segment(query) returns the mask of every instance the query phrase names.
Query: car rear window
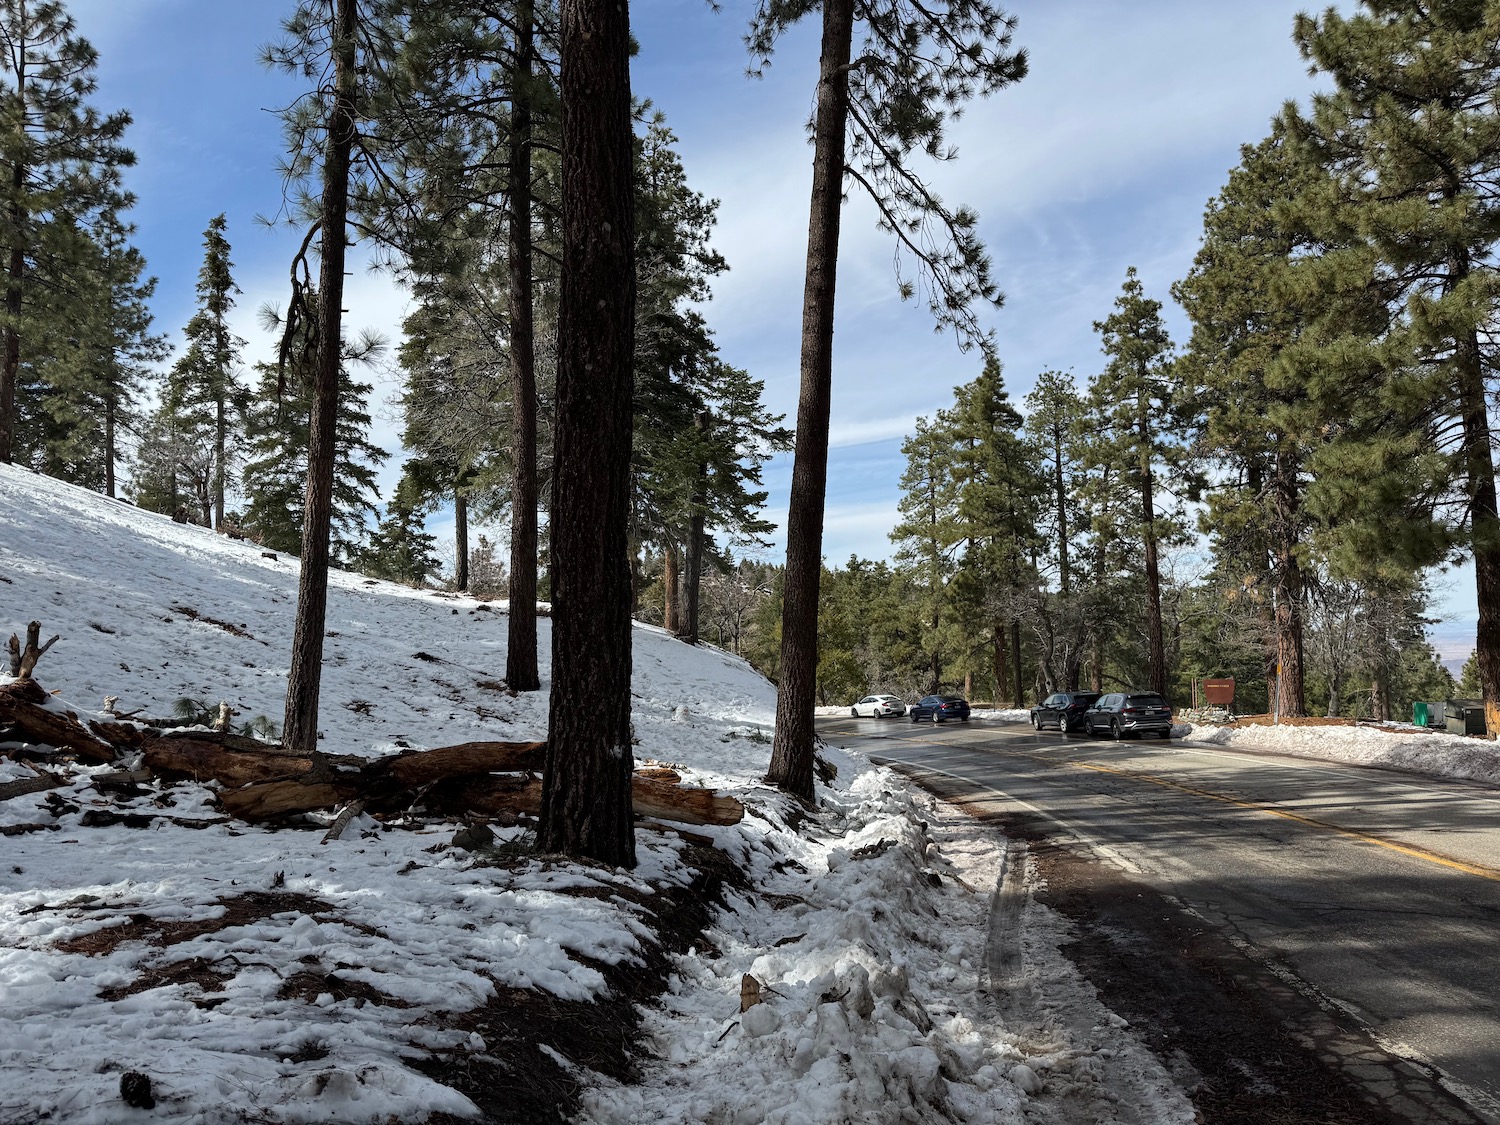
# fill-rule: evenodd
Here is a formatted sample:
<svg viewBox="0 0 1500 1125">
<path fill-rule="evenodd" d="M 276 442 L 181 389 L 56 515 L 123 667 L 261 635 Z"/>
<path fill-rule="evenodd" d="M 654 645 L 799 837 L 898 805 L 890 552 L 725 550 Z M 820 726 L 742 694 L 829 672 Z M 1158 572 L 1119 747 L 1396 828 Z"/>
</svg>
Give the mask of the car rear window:
<svg viewBox="0 0 1500 1125">
<path fill-rule="evenodd" d="M 1166 701 L 1159 695 L 1153 694 L 1149 695 L 1131 695 L 1127 697 L 1127 704 L 1139 707 L 1167 707 Z"/>
</svg>

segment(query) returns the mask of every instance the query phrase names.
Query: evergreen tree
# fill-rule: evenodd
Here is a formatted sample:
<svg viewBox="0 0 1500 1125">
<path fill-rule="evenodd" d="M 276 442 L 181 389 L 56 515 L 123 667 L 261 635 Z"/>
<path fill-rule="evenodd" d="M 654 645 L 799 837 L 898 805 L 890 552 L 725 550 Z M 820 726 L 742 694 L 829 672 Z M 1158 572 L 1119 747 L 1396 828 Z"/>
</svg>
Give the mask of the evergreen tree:
<svg viewBox="0 0 1500 1125">
<path fill-rule="evenodd" d="M 1160 315 L 1161 303 L 1146 297 L 1132 266 L 1115 305 L 1115 313 L 1096 324 L 1108 362 L 1092 386 L 1090 396 L 1097 428 L 1091 456 L 1117 470 L 1129 483 L 1135 507 L 1134 517 L 1128 520 L 1129 534 L 1140 546 L 1146 600 L 1144 630 L 1146 637 L 1147 687 L 1166 696 L 1169 689 L 1162 609 L 1160 547 L 1173 533 L 1172 521 L 1163 519 L 1158 469 L 1173 454 L 1172 391 L 1170 375 L 1172 343 Z"/>
<path fill-rule="evenodd" d="M 1020 621 L 1033 602 L 1039 579 L 1032 561 L 1041 547 L 1034 514 L 1044 502 L 1046 487 L 1035 448 L 1024 437 L 1022 416 L 1009 400 L 1000 363 L 991 356 L 976 380 L 955 389 L 955 405 L 951 415 L 959 496 L 958 515 L 965 545 L 953 586 L 962 622 L 987 622 L 985 641 L 995 682 L 995 701 L 1008 696 L 1015 708 L 1023 705 Z"/>
<path fill-rule="evenodd" d="M 386 508 L 386 515 L 371 534 L 368 543 L 359 555 L 360 570 L 368 575 L 420 587 L 440 568 L 435 553 L 435 537 L 426 532 L 423 523 L 427 508 L 419 488 L 412 484 L 410 476 L 404 474 Z"/>
<path fill-rule="evenodd" d="M 311 409 L 307 439 L 299 585 L 283 736 L 289 750 L 316 754 L 318 712 L 334 503 L 342 365 L 342 312 L 350 187 L 358 124 L 356 100 L 359 86 L 361 22 L 360 0 L 302 0 L 284 23 L 285 40 L 264 50 L 265 64 L 309 77 L 324 76 L 326 96 L 300 101 L 282 113 L 289 151 L 288 175 L 305 181 L 316 166 L 322 191 L 315 218 L 292 266 L 293 289 L 283 328 L 279 373 L 283 379 L 291 361 L 306 381 Z M 321 234 L 318 281 L 314 287 L 307 256 L 314 233 Z M 367 70 L 372 53 L 365 51 Z"/>
<path fill-rule="evenodd" d="M 1056 592 L 1037 597 L 1031 622 L 1037 635 L 1041 686 L 1047 690 L 1078 690 L 1092 616 L 1089 611 L 1093 587 L 1075 587 L 1074 574 L 1076 563 L 1074 540 L 1083 525 L 1081 485 L 1085 475 L 1082 433 L 1089 421 L 1071 375 L 1048 370 L 1040 374 L 1025 401 L 1027 434 L 1040 459 L 1040 467 L 1047 483 L 1045 501 L 1038 501 L 1038 525 L 1046 540 L 1049 556 L 1056 561 Z"/>
<path fill-rule="evenodd" d="M 538 210 L 552 209 L 539 226 L 555 228 L 556 199 L 533 200 L 534 189 L 550 182 L 537 172 L 558 148 L 556 4 L 529 0 L 497 0 L 479 5 L 453 0 L 433 0 L 424 4 L 391 3 L 379 12 L 395 85 L 376 96 L 372 108 L 390 174 L 368 182 L 356 204 L 422 287 L 453 291 L 459 278 L 480 288 L 462 296 L 458 308 L 482 321 L 498 318 L 504 343 L 493 360 L 506 365 L 509 437 L 486 448 L 505 448 L 508 479 L 498 488 L 510 505 L 511 554 L 506 681 L 514 690 L 536 690 L 540 684 L 537 667 L 538 511 L 540 500 L 537 280 L 549 273 L 548 254 L 535 255 Z M 486 471 L 477 458 L 448 458 L 427 450 L 434 466 L 451 466 L 456 530 L 461 537 L 457 581 L 464 586 L 468 506 Z"/>
<path fill-rule="evenodd" d="M 956 556 L 964 537 L 959 514 L 960 490 L 954 463 L 955 454 L 951 414 L 941 410 L 933 421 L 918 417 L 915 434 L 903 441 L 902 450 L 908 464 L 901 478 L 902 495 L 897 504 L 903 518 L 889 534 L 896 546 L 896 560 L 911 568 L 920 578 L 920 616 L 923 623 L 922 647 L 929 672 L 921 689 L 927 693 L 938 691 L 942 685 L 945 658 L 960 647 L 948 621 L 949 583 L 957 567 Z"/>
<path fill-rule="evenodd" d="M 707 322 L 697 309 L 711 297 L 709 281 L 728 267 L 709 242 L 718 204 L 691 190 L 674 147 L 676 139 L 658 113 L 637 141 L 636 220 L 637 301 L 632 489 L 633 534 L 639 542 L 658 545 L 671 573 L 663 584 L 664 622 L 690 643 L 697 640 L 696 590 L 709 559 L 717 554 L 712 532 L 725 534 L 729 546 L 761 547 L 772 526 L 760 514 L 767 494 L 760 486 L 763 464 L 772 453 L 790 448 L 790 433 L 762 405 L 763 383 L 722 361 Z M 679 614 L 678 581 L 680 567 L 686 611 Z"/>
<path fill-rule="evenodd" d="M 949 210 L 909 165 L 914 150 L 941 159 L 954 155 L 943 147 L 947 121 L 975 94 L 986 95 L 1021 78 L 1027 69 L 1024 52 L 1008 53 L 1013 22 L 988 0 L 949 0 L 929 5 L 887 0 L 760 0 L 747 41 L 752 53 L 768 66 L 778 36 L 813 11 L 821 12 L 822 34 L 813 130 L 814 158 L 802 329 L 801 382 L 787 533 L 788 550 L 775 744 L 767 779 L 804 801 L 813 798 L 813 704 L 817 666 L 816 643 L 831 394 L 834 305 L 841 210 L 846 181 L 857 183 L 876 204 L 883 225 L 912 259 L 938 325 L 955 327 L 964 342 L 981 339 L 976 306 L 1000 300 L 975 231 L 976 217 L 965 209 Z M 864 25 L 865 39 L 857 67 L 851 64 L 856 21 Z M 903 296 L 917 287 L 902 279 Z"/>
<path fill-rule="evenodd" d="M 1273 703 L 1281 715 L 1306 715 L 1303 655 L 1305 600 L 1304 558 L 1309 548 L 1310 516 L 1303 501 L 1311 478 L 1310 463 L 1322 426 L 1302 373 L 1286 353 L 1304 339 L 1310 306 L 1294 285 L 1299 260 L 1327 249 L 1296 217 L 1296 202 L 1324 185 L 1323 170 L 1299 158 L 1279 127 L 1264 143 L 1242 148 L 1242 161 L 1206 212 L 1204 241 L 1188 277 L 1173 292 L 1195 323 L 1189 350 L 1178 364 L 1179 394 L 1195 416 L 1200 443 L 1219 464 L 1202 529 L 1215 534 L 1219 553 L 1237 558 L 1240 573 L 1276 591 L 1268 601 L 1267 670 L 1278 697 Z"/>
<path fill-rule="evenodd" d="M 245 342 L 230 331 L 227 321 L 239 289 L 233 278 L 225 215 L 221 214 L 212 219 L 204 233 L 204 257 L 196 286 L 198 308 L 184 329 L 188 346 L 167 380 L 167 401 L 173 413 L 176 433 L 184 436 L 186 443 L 208 454 L 206 491 L 212 509 L 204 512 L 204 522 L 216 528 L 224 522 L 226 488 L 237 455 L 232 428 L 235 413 L 244 410 L 246 398 L 238 378 L 239 356 Z"/>
<path fill-rule="evenodd" d="M 1496 287 L 1494 249 L 1500 230 L 1500 203 L 1492 189 L 1500 162 L 1500 7 L 1466 0 L 1425 3 L 1368 0 L 1364 12 L 1298 16 L 1293 37 L 1315 70 L 1332 78 L 1334 89 L 1314 97 L 1311 117 L 1287 114 L 1292 135 L 1333 176 L 1330 190 L 1304 206 L 1308 223 L 1344 234 L 1354 247 L 1330 259 L 1318 274 L 1326 290 L 1360 295 L 1383 309 L 1387 328 L 1373 336 L 1329 326 L 1327 344 L 1305 367 L 1337 427 L 1319 458 L 1319 487 L 1308 499 L 1340 524 L 1338 539 L 1349 559 L 1393 558 L 1398 570 L 1466 552 L 1475 568 L 1479 625 L 1476 641 L 1488 729 L 1500 732 L 1500 528 L 1488 404 Z"/>
<path fill-rule="evenodd" d="M 131 118 L 124 112 L 103 116 L 87 102 L 96 89 L 97 52 L 76 33 L 76 24 L 58 0 L 0 0 L 0 211 L 0 253 L 4 256 L 6 288 L 0 332 L 0 462 L 9 463 L 18 455 L 18 399 L 24 363 L 35 373 L 45 366 L 48 340 L 67 339 L 67 326 L 56 319 L 57 306 L 36 292 L 39 275 L 78 282 L 90 259 L 73 256 L 91 243 L 74 236 L 90 215 L 129 207 L 128 198 L 118 188 L 119 169 L 134 163 L 134 156 L 120 141 Z"/>
<path fill-rule="evenodd" d="M 249 410 L 247 452 L 241 483 L 245 498 L 244 529 L 259 542 L 274 550 L 305 555 L 307 534 L 306 496 L 315 382 L 298 367 L 284 373 L 273 364 L 259 364 L 260 386 Z M 379 517 L 375 468 L 388 455 L 368 440 L 371 418 L 365 406 L 372 387 L 353 378 L 349 365 L 374 363 L 385 352 L 385 341 L 369 333 L 342 348 L 331 485 L 328 539 L 330 560 L 333 565 L 353 566 L 361 556 L 368 521 Z"/>
<path fill-rule="evenodd" d="M 1477 699 L 1482 698 L 1482 687 L 1480 681 L 1477 654 L 1472 651 L 1461 669 L 1460 680 L 1455 689 L 1457 697 L 1471 699 Z"/>
<path fill-rule="evenodd" d="M 23 459 L 47 474 L 114 496 L 116 489 L 115 467 L 121 458 L 122 432 L 136 428 L 135 409 L 147 371 L 165 354 L 164 339 L 150 331 L 152 318 L 147 305 L 156 285 L 155 278 L 143 278 L 144 258 L 127 240 L 133 229 L 111 208 L 94 217 L 88 231 L 63 218 L 52 222 L 48 243 L 56 249 L 66 237 L 70 250 L 38 264 L 31 274 L 35 290 L 43 287 L 51 328 L 40 325 L 28 336 L 34 348 L 22 368 L 22 390 L 17 437 Z"/>
</svg>

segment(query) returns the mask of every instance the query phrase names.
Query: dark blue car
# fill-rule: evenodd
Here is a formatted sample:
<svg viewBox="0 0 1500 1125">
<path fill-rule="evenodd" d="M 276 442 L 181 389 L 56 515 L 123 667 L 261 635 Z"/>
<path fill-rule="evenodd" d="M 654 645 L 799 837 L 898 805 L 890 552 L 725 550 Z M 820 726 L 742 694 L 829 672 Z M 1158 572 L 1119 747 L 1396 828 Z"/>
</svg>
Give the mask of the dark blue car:
<svg viewBox="0 0 1500 1125">
<path fill-rule="evenodd" d="M 931 695 L 923 698 L 911 707 L 909 713 L 913 722 L 927 720 L 938 723 L 948 720 L 968 721 L 970 717 L 970 707 L 967 701 L 960 697 L 951 695 Z"/>
</svg>

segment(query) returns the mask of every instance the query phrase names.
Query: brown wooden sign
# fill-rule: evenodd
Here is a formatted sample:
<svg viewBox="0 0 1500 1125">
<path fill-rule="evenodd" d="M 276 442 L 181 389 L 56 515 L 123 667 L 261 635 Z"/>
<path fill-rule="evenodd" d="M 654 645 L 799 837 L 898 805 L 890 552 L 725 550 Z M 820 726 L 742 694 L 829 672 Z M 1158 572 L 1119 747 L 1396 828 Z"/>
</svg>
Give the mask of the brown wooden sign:
<svg viewBox="0 0 1500 1125">
<path fill-rule="evenodd" d="M 1233 677 L 1215 679 L 1211 678 L 1203 681 L 1204 695 L 1209 704 L 1229 707 L 1233 702 L 1235 691 L 1235 681 Z"/>
</svg>

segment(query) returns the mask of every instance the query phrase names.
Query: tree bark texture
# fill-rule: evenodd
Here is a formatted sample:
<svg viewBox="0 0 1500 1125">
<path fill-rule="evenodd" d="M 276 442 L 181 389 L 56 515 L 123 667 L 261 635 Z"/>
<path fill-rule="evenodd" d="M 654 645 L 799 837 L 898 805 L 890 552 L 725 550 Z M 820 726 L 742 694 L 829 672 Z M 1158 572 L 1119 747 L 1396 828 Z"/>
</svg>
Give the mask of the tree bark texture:
<svg viewBox="0 0 1500 1125">
<path fill-rule="evenodd" d="M 1491 735 L 1500 734 L 1500 516 L 1492 457 L 1492 446 L 1481 352 L 1476 333 L 1470 332 L 1460 338 L 1454 359 L 1458 375 L 1458 404 L 1462 418 L 1462 452 L 1470 502 L 1478 622 L 1475 646 L 1487 731 Z"/>
<path fill-rule="evenodd" d="M 848 111 L 848 75 L 853 29 L 853 0 L 825 0 L 816 105 L 813 170 L 803 313 L 797 429 L 787 528 L 788 547 L 784 586 L 783 625 L 774 745 L 766 781 L 804 800 L 813 799 L 818 610 L 830 416 L 835 297 Z"/>
<path fill-rule="evenodd" d="M 699 460 L 696 469 L 696 490 L 690 501 L 691 510 L 684 581 L 684 619 L 676 634 L 689 644 L 695 645 L 699 642 L 700 595 L 706 534 L 705 517 L 709 468 L 706 460 Z M 707 411 L 699 411 L 695 418 L 695 428 L 705 440 L 711 417 Z"/>
<path fill-rule="evenodd" d="M 1275 468 L 1276 538 L 1276 575 L 1277 699 L 1278 714 L 1285 717 L 1302 717 L 1307 714 L 1304 661 L 1304 611 L 1305 587 L 1296 550 L 1296 531 L 1300 501 L 1295 468 L 1288 453 L 1278 449 Z"/>
<path fill-rule="evenodd" d="M 539 690 L 537 607 L 538 493 L 536 461 L 537 432 L 532 271 L 531 194 L 533 5 L 523 0 L 517 6 L 509 158 L 509 304 L 512 408 L 512 452 L 513 460 L 508 631 L 505 683 L 514 691 Z"/>
<path fill-rule="evenodd" d="M 1167 693 L 1167 672 L 1163 631 L 1158 545 L 1154 516 L 1154 481 L 1151 463 L 1149 404 L 1143 392 L 1139 402 L 1139 436 L 1141 444 L 1141 509 L 1144 568 L 1147 598 L 1146 627 L 1148 651 L 1148 677 L 1151 689 L 1164 697 Z"/>
<path fill-rule="evenodd" d="M 455 589 L 461 592 L 467 591 L 469 584 L 469 545 L 467 497 L 460 484 L 456 484 L 454 496 L 455 528 Z"/>
<path fill-rule="evenodd" d="M 316 748 L 318 714 L 326 612 L 341 345 L 341 308 L 343 296 L 350 155 L 355 131 L 355 40 L 358 0 L 338 0 L 333 40 L 334 81 L 323 170 L 322 229 L 317 317 L 318 323 L 298 599 L 283 732 L 284 743 L 292 750 L 307 752 Z"/>
<path fill-rule="evenodd" d="M 663 550 L 663 628 L 674 635 L 679 632 L 681 619 L 679 607 L 679 567 L 680 550 L 676 543 L 668 541 Z"/>
<path fill-rule="evenodd" d="M 1012 655 L 1013 692 L 1013 707 L 1018 708 L 1024 707 L 1023 696 L 1023 685 L 1021 651 L 1021 627 L 1019 619 L 1013 617 L 1010 624 Z"/>
<path fill-rule="evenodd" d="M 631 643 L 628 506 L 632 421 L 635 282 L 634 261 L 633 158 L 629 71 L 630 39 L 628 5 L 620 0 L 563 0 L 561 30 L 563 238 L 559 320 L 555 450 L 551 515 L 552 657 L 548 750 L 539 838 L 541 849 L 628 867 L 635 864 L 630 782 L 632 762 L 630 715 Z"/>
<path fill-rule="evenodd" d="M 3 364 L 0 368 L 0 463 L 12 463 L 16 422 L 16 390 L 20 361 L 20 321 L 22 312 L 25 269 L 24 233 L 27 228 L 27 215 L 19 203 L 11 208 L 11 231 L 16 244 L 12 247 L 7 269 L 7 283 L 5 303 L 6 315 Z M 12 189 L 18 198 L 24 185 L 25 167 L 18 158 L 12 168 Z M 25 106 L 24 69 L 18 81 L 17 102 Z"/>
</svg>

